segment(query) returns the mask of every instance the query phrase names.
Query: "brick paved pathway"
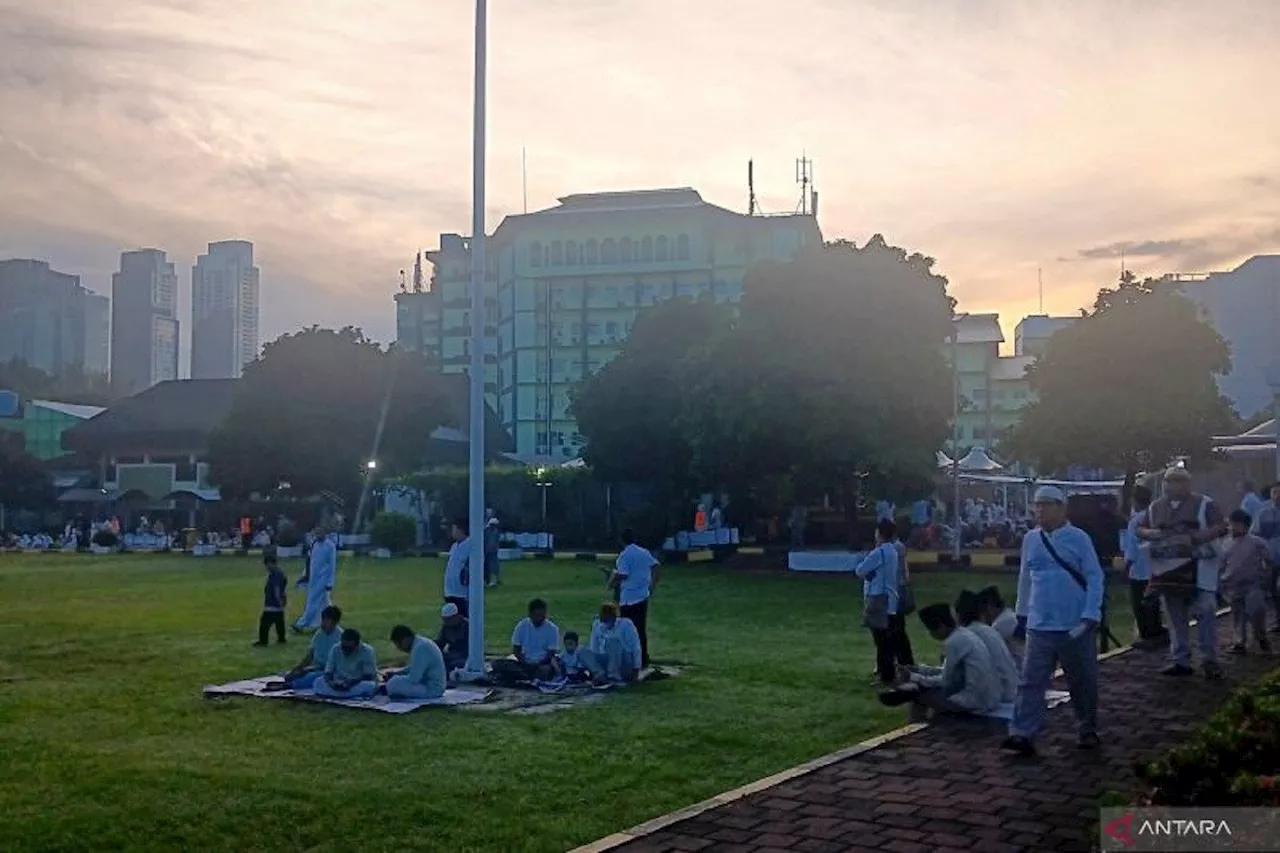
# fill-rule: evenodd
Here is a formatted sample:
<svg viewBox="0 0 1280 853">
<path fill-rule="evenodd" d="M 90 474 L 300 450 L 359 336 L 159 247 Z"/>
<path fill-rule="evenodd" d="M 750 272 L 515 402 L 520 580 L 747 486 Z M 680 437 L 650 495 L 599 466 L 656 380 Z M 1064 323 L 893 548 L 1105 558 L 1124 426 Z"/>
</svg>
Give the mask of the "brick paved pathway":
<svg viewBox="0 0 1280 853">
<path fill-rule="evenodd" d="M 1005 729 L 992 721 L 945 721 L 665 827 L 656 832 L 611 848 L 619 853 L 869 853 L 874 850 L 895 853 L 1017 853 L 1021 851 L 1090 851 L 1096 838 L 1097 796 L 1104 791 L 1138 792 L 1133 762 L 1153 757 L 1199 726 L 1233 689 L 1280 665 L 1280 656 L 1223 657 L 1228 676 L 1225 684 L 1208 684 L 1200 678 L 1172 679 L 1158 674 L 1165 653 L 1134 650 L 1101 662 L 1100 726 L 1104 747 L 1093 753 L 1075 750 L 1074 716 L 1068 705 L 1049 711 L 1049 724 L 1038 744 L 1041 756 L 1028 761 L 1002 755 L 997 748 Z M 1229 617 L 1218 617 L 1219 643 L 1225 648 Z"/>
</svg>

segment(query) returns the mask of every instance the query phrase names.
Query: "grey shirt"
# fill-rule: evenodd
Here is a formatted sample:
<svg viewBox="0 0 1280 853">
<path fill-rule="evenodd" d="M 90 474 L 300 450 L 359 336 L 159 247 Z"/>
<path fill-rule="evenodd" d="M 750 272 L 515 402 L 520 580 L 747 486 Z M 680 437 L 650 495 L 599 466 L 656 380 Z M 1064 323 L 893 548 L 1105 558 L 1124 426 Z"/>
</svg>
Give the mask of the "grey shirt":
<svg viewBox="0 0 1280 853">
<path fill-rule="evenodd" d="M 943 667 L 917 667 L 912 680 L 924 687 L 940 688 L 947 699 L 958 707 L 977 713 L 993 710 L 1001 703 L 1001 688 L 995 665 L 983 641 L 972 631 L 958 626 L 945 641 L 945 661 Z"/>
</svg>

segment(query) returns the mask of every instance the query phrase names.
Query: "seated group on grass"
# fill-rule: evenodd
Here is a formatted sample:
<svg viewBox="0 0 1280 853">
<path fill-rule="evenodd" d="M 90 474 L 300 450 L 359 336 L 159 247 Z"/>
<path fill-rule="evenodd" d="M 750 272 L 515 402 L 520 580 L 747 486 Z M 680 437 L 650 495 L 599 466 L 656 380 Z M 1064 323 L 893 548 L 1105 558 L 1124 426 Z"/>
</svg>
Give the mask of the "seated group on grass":
<svg viewBox="0 0 1280 853">
<path fill-rule="evenodd" d="M 492 662 L 494 676 L 506 682 L 549 681 L 564 678 L 577 683 L 589 681 L 596 684 L 633 682 L 638 678 L 643 662 L 641 638 L 633 621 L 620 615 L 619 605 L 611 601 L 603 603 L 594 621 L 587 647 L 581 648 L 577 632 L 565 632 L 562 651 L 559 627 L 547 618 L 547 603 L 540 598 L 529 602 L 528 615 L 517 623 L 511 637 L 512 651 L 511 656 Z"/>
<path fill-rule="evenodd" d="M 1017 643 L 1011 629 L 1004 633 L 1010 622 L 997 590 L 992 587 L 977 593 L 965 590 L 960 593 L 954 609 L 944 603 L 932 604 L 920 610 L 919 618 L 931 635 L 944 644 L 945 654 L 943 666 L 898 667 L 896 686 L 880 694 L 883 704 L 894 706 L 910 703 L 913 722 L 923 719 L 931 711 L 956 714 L 988 714 L 1003 704 L 1013 703 L 1017 695 L 1019 673 L 1015 653 Z"/>
<path fill-rule="evenodd" d="M 296 690 L 313 690 L 317 696 L 342 699 L 365 699 L 384 691 L 390 699 L 437 699 L 444 695 L 446 683 L 446 664 L 440 648 L 428 638 L 416 635 L 407 625 L 396 625 L 391 632 L 390 639 L 397 649 L 409 655 L 407 668 L 390 674 L 381 686 L 374 647 L 362 641 L 359 630 L 341 628 L 342 610 L 330 604 L 321 614 L 321 626 L 312 636 L 306 656 L 285 676 L 285 685 Z"/>
</svg>

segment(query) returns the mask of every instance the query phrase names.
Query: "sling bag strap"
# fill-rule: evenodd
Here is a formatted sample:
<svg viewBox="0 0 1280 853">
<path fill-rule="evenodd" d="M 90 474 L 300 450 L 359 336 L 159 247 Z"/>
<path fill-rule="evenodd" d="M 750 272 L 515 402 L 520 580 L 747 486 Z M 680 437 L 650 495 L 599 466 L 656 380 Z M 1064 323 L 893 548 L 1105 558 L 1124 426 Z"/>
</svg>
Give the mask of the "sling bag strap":
<svg viewBox="0 0 1280 853">
<path fill-rule="evenodd" d="M 1042 528 L 1040 534 L 1041 540 L 1045 548 L 1056 563 L 1062 568 L 1070 574 L 1073 579 L 1082 589 L 1087 591 L 1087 582 L 1084 576 L 1077 569 L 1073 567 L 1063 559 L 1052 545 L 1049 537 Z"/>
</svg>

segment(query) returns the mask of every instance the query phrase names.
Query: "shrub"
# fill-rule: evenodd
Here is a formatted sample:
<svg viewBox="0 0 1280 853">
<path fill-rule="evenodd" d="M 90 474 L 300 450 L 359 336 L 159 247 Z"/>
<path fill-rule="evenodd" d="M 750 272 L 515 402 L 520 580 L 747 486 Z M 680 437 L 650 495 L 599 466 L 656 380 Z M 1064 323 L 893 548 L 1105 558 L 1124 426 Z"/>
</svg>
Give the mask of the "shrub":
<svg viewBox="0 0 1280 853">
<path fill-rule="evenodd" d="M 1280 754 L 1280 673 L 1272 673 L 1253 688 L 1239 691 L 1199 730 L 1160 759 L 1136 768 L 1137 774 L 1150 788 L 1147 799 L 1151 805 L 1220 807 L 1227 806 L 1280 806 L 1280 790 L 1276 783 L 1276 756 Z"/>
<path fill-rule="evenodd" d="M 391 512 L 380 512 L 374 517 L 372 525 L 372 540 L 374 545 L 387 549 L 394 553 L 401 553 L 410 549 L 416 544 L 417 530 L 416 521 L 410 516 L 404 514 Z"/>
<path fill-rule="evenodd" d="M 92 538 L 92 543 L 100 547 L 113 548 L 119 544 L 119 538 L 115 533 L 108 529 L 104 528 L 96 532 Z"/>
</svg>

